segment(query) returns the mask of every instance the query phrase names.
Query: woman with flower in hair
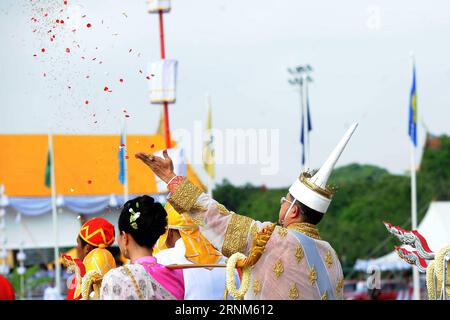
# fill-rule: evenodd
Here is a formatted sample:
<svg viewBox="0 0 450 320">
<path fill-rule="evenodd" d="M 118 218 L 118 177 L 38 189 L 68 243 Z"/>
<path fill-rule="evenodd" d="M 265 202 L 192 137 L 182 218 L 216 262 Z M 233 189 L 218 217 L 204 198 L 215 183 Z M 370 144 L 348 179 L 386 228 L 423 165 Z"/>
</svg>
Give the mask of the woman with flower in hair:
<svg viewBox="0 0 450 320">
<path fill-rule="evenodd" d="M 120 234 L 117 239 L 120 251 L 132 263 L 109 271 L 103 278 L 100 294 L 100 299 L 107 300 L 182 300 L 184 296 L 184 281 L 182 269 L 172 270 L 158 263 L 153 256 L 153 247 L 160 236 L 165 233 L 167 224 L 167 215 L 162 205 L 150 197 L 145 195 L 126 202 L 119 217 L 118 225 Z"/>
</svg>

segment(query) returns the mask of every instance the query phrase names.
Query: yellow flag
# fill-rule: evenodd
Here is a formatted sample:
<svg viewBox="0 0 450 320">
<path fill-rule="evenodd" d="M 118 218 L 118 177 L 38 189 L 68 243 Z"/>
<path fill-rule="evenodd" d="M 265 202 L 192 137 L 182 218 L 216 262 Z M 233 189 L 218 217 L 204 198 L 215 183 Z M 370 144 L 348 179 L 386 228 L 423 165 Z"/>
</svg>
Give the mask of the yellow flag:
<svg viewBox="0 0 450 320">
<path fill-rule="evenodd" d="M 214 155 L 213 140 L 213 136 L 211 130 L 212 126 L 211 119 L 211 107 L 210 103 L 207 104 L 209 104 L 207 120 L 207 125 L 206 129 L 208 137 L 205 143 L 203 155 L 203 165 L 205 170 L 211 178 L 214 178 L 215 174 L 214 165 Z"/>
</svg>

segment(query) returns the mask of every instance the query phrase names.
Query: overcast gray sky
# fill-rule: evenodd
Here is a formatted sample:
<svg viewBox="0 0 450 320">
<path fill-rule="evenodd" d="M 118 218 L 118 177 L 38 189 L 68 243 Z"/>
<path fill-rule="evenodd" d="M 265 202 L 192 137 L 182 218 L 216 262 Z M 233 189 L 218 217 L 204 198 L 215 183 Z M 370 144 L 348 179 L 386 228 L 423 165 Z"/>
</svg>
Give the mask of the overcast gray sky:
<svg viewBox="0 0 450 320">
<path fill-rule="evenodd" d="M 288 84 L 287 66 L 309 63 L 314 67 L 314 82 L 310 88 L 311 111 L 314 130 L 311 134 L 311 162 L 314 167 L 319 167 L 345 130 L 352 122 L 359 121 L 359 127 L 338 165 L 354 162 L 373 164 L 384 167 L 395 173 L 402 173 L 409 168 L 409 149 L 406 131 L 411 73 L 409 53 L 412 49 L 416 56 L 419 116 L 434 134 L 449 134 L 450 68 L 450 5 L 448 1 L 375 0 L 319 1 L 283 0 L 172 0 L 172 13 L 165 15 L 166 49 L 167 57 L 179 60 L 177 103 L 170 106 L 171 129 L 193 129 L 194 121 L 205 121 L 204 95 L 208 91 L 212 95 L 214 127 L 221 129 L 234 128 L 280 129 L 280 173 L 274 176 L 261 176 L 259 166 L 241 165 L 221 165 L 216 168 L 218 181 L 225 177 L 237 184 L 249 182 L 271 186 L 287 186 L 298 176 L 300 169 L 299 121 L 300 117 L 298 95 Z M 148 104 L 148 82 L 145 78 L 148 63 L 160 59 L 158 16 L 147 14 L 145 0 L 69 1 L 68 6 L 79 6 L 84 17 L 76 32 L 71 31 L 70 21 L 65 20 L 65 27 L 49 21 L 51 17 L 64 18 L 67 14 L 57 12 L 65 7 L 62 0 L 35 1 L 1 0 L 0 18 L 2 46 L 0 54 L 0 94 L 1 98 L 0 133 L 47 133 L 50 129 L 57 133 L 80 134 L 119 134 L 124 108 L 131 116 L 128 120 L 128 133 L 149 134 L 156 130 L 160 107 Z M 419 144 L 423 144 L 424 129 L 419 126 Z M 52 43 L 48 39 L 55 33 L 59 34 Z M 201 166 L 196 165 L 197 172 L 204 176 Z M 105 86 L 111 89 L 110 93 L 102 91 Z M 51 34 L 46 32 L 56 25 Z"/>
</svg>

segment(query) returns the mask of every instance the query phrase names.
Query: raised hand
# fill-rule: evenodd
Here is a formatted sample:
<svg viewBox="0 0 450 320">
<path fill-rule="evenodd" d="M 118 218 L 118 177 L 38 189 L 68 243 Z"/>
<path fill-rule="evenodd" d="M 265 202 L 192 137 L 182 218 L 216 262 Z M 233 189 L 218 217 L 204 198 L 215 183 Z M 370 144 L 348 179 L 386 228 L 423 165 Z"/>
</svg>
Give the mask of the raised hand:
<svg viewBox="0 0 450 320">
<path fill-rule="evenodd" d="M 163 158 L 142 152 L 135 153 L 135 157 L 139 159 L 147 165 L 160 179 L 166 183 L 170 181 L 174 177 L 176 176 L 174 172 L 174 168 L 172 160 L 168 155 L 167 150 L 163 150 Z"/>
</svg>

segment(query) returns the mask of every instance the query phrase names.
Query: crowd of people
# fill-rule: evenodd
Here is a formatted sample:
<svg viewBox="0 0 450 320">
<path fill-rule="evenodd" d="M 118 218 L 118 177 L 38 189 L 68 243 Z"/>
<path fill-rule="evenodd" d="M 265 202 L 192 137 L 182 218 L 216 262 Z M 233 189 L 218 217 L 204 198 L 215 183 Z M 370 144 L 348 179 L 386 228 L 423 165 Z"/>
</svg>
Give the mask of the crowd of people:
<svg viewBox="0 0 450 320">
<path fill-rule="evenodd" d="M 316 173 L 302 172 L 281 199 L 277 223 L 256 221 L 247 216 L 231 212 L 184 177 L 175 175 L 173 163 L 166 150 L 161 157 L 139 152 L 135 156 L 168 186 L 169 196 L 165 206 L 146 195 L 137 197 L 126 202 L 120 210 L 116 231 L 113 224 L 101 217 L 92 218 L 83 224 L 77 237 L 77 258 L 62 253 L 61 262 L 73 276 L 68 285 L 67 300 L 159 300 L 222 299 L 270 300 L 327 299 L 343 299 L 344 278 L 338 255 L 329 243 L 321 238 L 317 226 L 325 216 L 335 192 L 326 184 L 336 163 L 356 128 L 356 123 L 345 134 L 323 165 Z M 115 241 L 125 262 L 120 267 L 110 250 Z M 48 292 L 49 300 L 52 294 Z"/>
<path fill-rule="evenodd" d="M 294 182 L 285 196 L 281 199 L 278 223 L 256 221 L 248 217 L 231 212 L 197 187 L 185 177 L 176 175 L 173 170 L 173 163 L 165 150 L 161 157 L 139 152 L 134 156 L 143 162 L 166 184 L 169 191 L 166 207 L 145 195 L 127 201 L 123 206 L 119 216 L 117 238 L 113 224 L 99 217 L 87 221 L 81 228 L 77 241 L 78 259 L 63 255 L 64 263 L 75 275 L 68 291 L 67 299 L 133 300 L 234 299 L 342 299 L 344 279 L 340 262 L 336 253 L 329 243 L 321 239 L 317 226 L 324 216 L 331 202 L 333 191 L 326 184 L 338 159 L 356 128 L 354 124 L 346 133 L 322 167 L 313 175 L 305 171 Z M 117 267 L 114 259 L 107 249 L 116 241 L 123 257 L 130 262 Z"/>
</svg>

